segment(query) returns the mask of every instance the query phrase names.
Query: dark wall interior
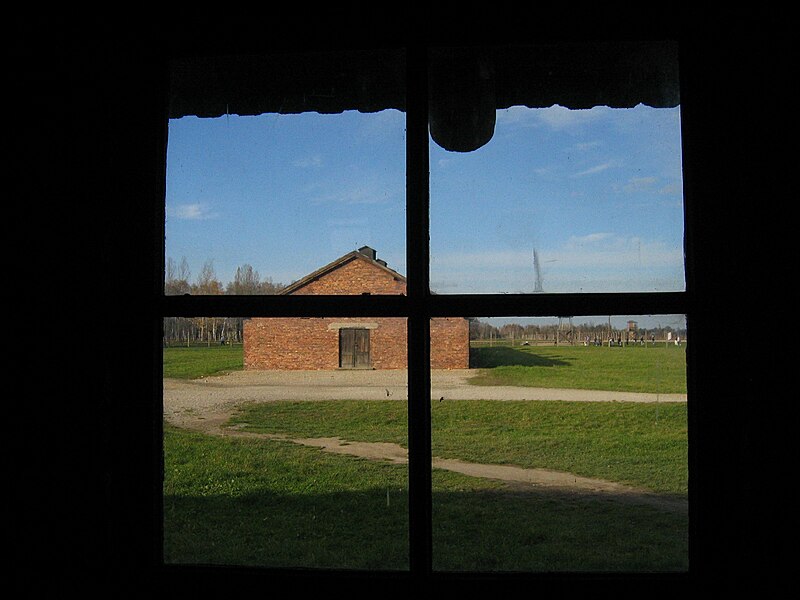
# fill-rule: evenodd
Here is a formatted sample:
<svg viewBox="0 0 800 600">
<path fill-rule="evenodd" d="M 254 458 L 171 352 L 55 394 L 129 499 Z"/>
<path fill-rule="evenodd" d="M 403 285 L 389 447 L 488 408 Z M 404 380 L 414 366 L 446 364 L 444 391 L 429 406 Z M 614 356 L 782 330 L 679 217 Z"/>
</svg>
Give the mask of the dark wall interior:
<svg viewBox="0 0 800 600">
<path fill-rule="evenodd" d="M 22 100 L 6 110 L 19 143 L 18 222 L 25 228 L 48 206 L 52 243 L 38 265 L 53 281 L 36 296 L 38 314 L 60 314 L 66 304 L 88 316 L 122 324 L 127 342 L 112 353 L 97 351 L 98 339 L 73 339 L 69 353 L 78 358 L 59 381 L 43 376 L 61 395 L 41 394 L 45 410 L 32 421 L 52 424 L 39 465 L 44 473 L 34 493 L 21 486 L 25 529 L 42 528 L 19 542 L 20 579 L 29 585 L 152 591 L 157 584 L 198 589 L 221 583 L 272 585 L 282 578 L 297 590 L 318 580 L 293 574 L 229 573 L 190 570 L 166 576 L 153 564 L 160 545 L 155 474 L 160 418 L 157 353 L 163 209 L 165 121 L 170 100 L 173 114 L 219 114 L 224 97 L 231 112 L 256 112 L 276 106 L 268 87 L 239 78 L 230 55 L 244 52 L 250 65 L 259 61 L 252 53 L 336 52 L 322 75 L 343 90 L 336 100 L 320 99 L 313 109 L 336 111 L 349 104 L 367 110 L 405 102 L 382 67 L 403 73 L 393 50 L 407 43 L 457 44 L 461 55 L 490 61 L 500 46 L 534 44 L 542 49 L 543 63 L 504 62 L 495 70 L 493 92 L 497 106 L 511 104 L 628 105 L 631 99 L 625 78 L 636 77 L 653 105 L 673 105 L 678 99 L 669 83 L 679 76 L 686 163 L 687 253 L 691 299 L 692 489 L 692 573 L 663 585 L 743 585 L 782 573 L 774 516 L 785 495 L 784 484 L 768 478 L 766 451 L 771 449 L 787 405 L 781 380 L 770 377 L 772 361 L 764 339 L 718 340 L 716 324 L 740 320 L 761 339 L 762 323 L 787 314 L 785 280 L 768 274 L 769 245 L 786 219 L 787 194 L 779 177 L 787 165 L 785 150 L 774 140 L 788 137 L 787 119 L 778 104 L 785 95 L 787 38 L 778 32 L 779 17 L 729 9 L 725 15 L 665 7 L 660 19 L 608 11 L 581 18 L 531 9 L 519 12 L 474 6 L 440 14 L 397 7 L 377 14 L 346 9 L 309 9 L 304 19 L 266 13 L 245 18 L 204 19 L 134 14 L 112 19 L 73 15 L 45 23 L 30 14 L 16 22 L 13 62 Z M 639 39 L 668 42 L 657 46 L 656 59 L 677 49 L 681 70 L 643 70 L 623 48 Z M 306 85 L 299 75 L 313 69 L 293 68 L 272 75 L 293 91 L 285 111 L 303 110 Z M 376 97 L 363 96 L 353 69 L 356 60 L 372 61 L 371 78 L 388 82 Z M 486 136 L 486 127 L 460 134 L 443 125 L 443 137 L 467 144 Z M 179 88 L 168 88 L 168 59 L 183 65 Z M 381 578 L 351 579 L 331 577 L 332 585 L 383 585 Z M 220 66 L 213 84 L 194 78 L 199 66 Z M 583 579 L 531 578 L 539 586 L 578 584 Z M 44 436 L 25 433 L 22 448 L 41 451 Z M 596 78 L 579 94 L 570 82 Z M 191 93 L 198 84 L 210 92 L 201 102 Z M 600 578 L 591 585 L 618 585 L 618 578 Z M 516 77 L 506 69 L 515 63 L 526 76 Z M 567 52 L 572 70 L 557 70 Z M 653 587 L 646 578 L 624 584 Z M 588 41 L 595 47 L 572 61 Z M 452 60 L 453 53 L 439 49 L 443 61 Z M 452 586 L 467 578 L 453 578 L 442 582 Z"/>
</svg>

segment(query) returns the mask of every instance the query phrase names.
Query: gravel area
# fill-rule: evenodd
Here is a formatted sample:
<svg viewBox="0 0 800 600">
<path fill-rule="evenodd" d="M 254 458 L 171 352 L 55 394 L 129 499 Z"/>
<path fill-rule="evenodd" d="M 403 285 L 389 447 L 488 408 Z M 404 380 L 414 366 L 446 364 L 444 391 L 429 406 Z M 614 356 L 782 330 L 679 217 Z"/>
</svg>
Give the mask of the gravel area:
<svg viewBox="0 0 800 600">
<path fill-rule="evenodd" d="M 223 407 L 227 410 L 236 403 L 253 401 L 264 402 L 279 400 L 388 399 L 407 400 L 407 372 L 403 370 L 378 371 L 366 370 L 343 370 L 339 371 L 237 371 L 226 375 L 193 380 L 164 379 L 164 408 L 166 419 L 180 421 L 180 415 L 188 410 L 197 413 L 214 412 Z M 434 370 L 431 375 L 431 395 L 433 399 L 559 400 L 582 401 L 654 402 L 686 402 L 686 394 L 654 394 L 518 387 L 514 386 L 477 386 L 468 384 L 468 379 L 475 373 L 468 370 Z"/>
</svg>

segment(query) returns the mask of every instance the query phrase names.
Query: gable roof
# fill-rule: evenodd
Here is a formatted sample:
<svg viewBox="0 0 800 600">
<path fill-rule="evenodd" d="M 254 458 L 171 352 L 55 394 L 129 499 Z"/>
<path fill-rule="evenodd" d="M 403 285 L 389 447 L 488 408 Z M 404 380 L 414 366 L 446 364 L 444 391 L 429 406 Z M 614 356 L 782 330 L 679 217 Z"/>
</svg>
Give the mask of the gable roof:
<svg viewBox="0 0 800 600">
<path fill-rule="evenodd" d="M 384 271 L 399 281 L 405 283 L 407 278 L 387 266 L 386 262 L 377 259 L 375 250 L 367 246 L 364 246 L 359 249 L 346 254 L 330 263 L 309 274 L 281 290 L 280 295 L 289 295 L 312 282 L 321 278 L 331 272 L 355 260 L 362 260 Z"/>
</svg>

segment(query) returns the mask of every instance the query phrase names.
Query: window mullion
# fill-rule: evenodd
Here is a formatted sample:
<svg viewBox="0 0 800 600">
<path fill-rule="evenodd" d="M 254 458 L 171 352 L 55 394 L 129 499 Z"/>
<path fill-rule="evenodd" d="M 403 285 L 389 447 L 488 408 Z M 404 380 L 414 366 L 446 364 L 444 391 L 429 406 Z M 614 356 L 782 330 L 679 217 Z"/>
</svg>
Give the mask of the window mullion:
<svg viewBox="0 0 800 600">
<path fill-rule="evenodd" d="M 412 573 L 419 575 L 430 573 L 432 566 L 432 498 L 431 469 L 430 382 L 429 229 L 429 179 L 427 50 L 423 47 L 411 47 L 407 55 L 406 169 L 407 187 L 406 231 L 407 257 L 407 290 L 409 302 L 408 335 L 409 507 L 409 560 Z"/>
</svg>

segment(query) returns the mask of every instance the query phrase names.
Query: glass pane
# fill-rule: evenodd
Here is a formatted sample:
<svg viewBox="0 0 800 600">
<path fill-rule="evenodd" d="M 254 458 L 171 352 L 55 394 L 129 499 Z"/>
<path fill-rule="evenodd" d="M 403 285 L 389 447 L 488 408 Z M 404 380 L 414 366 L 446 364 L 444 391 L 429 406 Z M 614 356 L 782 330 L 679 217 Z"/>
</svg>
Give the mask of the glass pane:
<svg viewBox="0 0 800 600">
<path fill-rule="evenodd" d="M 449 152 L 430 142 L 431 196 L 431 289 L 438 293 L 552 293 L 681 291 L 685 289 L 683 238 L 683 195 L 679 109 L 654 109 L 641 105 L 630 109 L 594 108 L 590 110 L 569 110 L 559 106 L 537 109 L 514 107 L 497 111 L 495 134 L 485 146 L 468 153 Z"/>
<path fill-rule="evenodd" d="M 368 114 L 352 111 L 331 115 L 314 113 L 243 116 L 232 115 L 214 119 L 190 117 L 170 120 L 167 164 L 166 217 L 166 294 L 276 293 L 329 265 L 338 265 L 360 247 L 372 247 L 380 254 L 371 258 L 391 265 L 393 270 L 405 271 L 405 115 L 397 109 Z"/>
<path fill-rule="evenodd" d="M 436 571 L 595 572 L 679 572 L 688 570 L 688 465 L 686 347 L 691 341 L 682 315 L 470 319 L 469 369 L 437 369 L 435 348 L 445 346 L 448 338 L 432 324 L 432 402 L 433 564 Z"/>
<path fill-rule="evenodd" d="M 238 565 L 289 568 L 408 570 L 407 384 L 405 319 L 242 319 L 170 317 L 164 320 L 164 555 L 166 564 Z"/>
</svg>

